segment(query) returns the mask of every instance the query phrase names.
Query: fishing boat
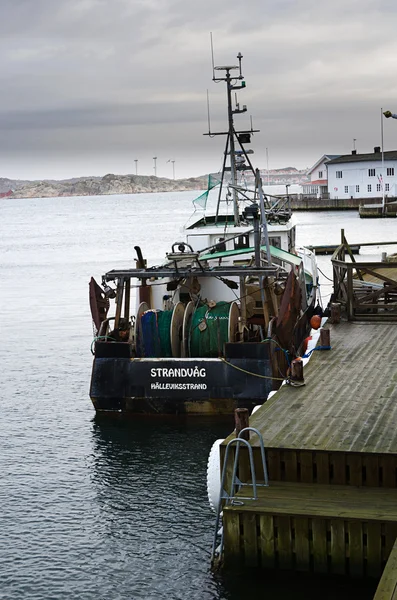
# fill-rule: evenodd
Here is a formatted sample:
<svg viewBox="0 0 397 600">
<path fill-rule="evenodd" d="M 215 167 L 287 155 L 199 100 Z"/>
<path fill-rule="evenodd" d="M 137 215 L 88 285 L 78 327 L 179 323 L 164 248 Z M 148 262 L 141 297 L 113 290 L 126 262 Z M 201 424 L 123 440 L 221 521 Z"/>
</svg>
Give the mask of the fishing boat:
<svg viewBox="0 0 397 600">
<path fill-rule="evenodd" d="M 97 412 L 127 415 L 152 414 L 226 415 L 241 407 L 251 408 L 265 401 L 270 391 L 277 389 L 288 374 L 289 364 L 301 351 L 310 330 L 310 320 L 316 309 L 317 276 L 315 254 L 308 249 L 295 247 L 295 226 L 287 197 L 272 197 L 264 193 L 260 173 L 252 164 L 251 137 L 259 131 L 252 126 L 235 129 L 235 118 L 247 112 L 247 107 L 238 103 L 237 94 L 247 87 L 242 72 L 242 56 L 239 52 L 237 65 L 213 67 L 213 81 L 225 83 L 227 102 L 227 128 L 220 132 L 207 131 L 210 138 L 220 135 L 226 138 L 222 170 L 218 177 L 209 176 L 208 189 L 193 201 L 198 210 L 185 228 L 183 240 L 174 243 L 161 266 L 148 266 L 140 246 L 135 246 L 136 264 L 130 268 L 113 270 L 103 274 L 101 286 L 92 278 L 90 284 L 90 302 L 95 334 L 92 346 L 94 357 L 90 390 L 90 396 Z M 215 193 L 216 200 L 212 212 L 207 207 L 207 199 Z"/>
</svg>

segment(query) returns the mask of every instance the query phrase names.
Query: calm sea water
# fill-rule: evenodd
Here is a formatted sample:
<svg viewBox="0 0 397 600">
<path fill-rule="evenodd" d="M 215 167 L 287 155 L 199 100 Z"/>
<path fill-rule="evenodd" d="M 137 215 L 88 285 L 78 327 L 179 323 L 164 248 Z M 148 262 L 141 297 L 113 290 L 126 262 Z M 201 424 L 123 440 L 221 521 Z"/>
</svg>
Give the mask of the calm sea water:
<svg viewBox="0 0 397 600">
<path fill-rule="evenodd" d="M 228 434 L 232 428 L 232 419 L 225 422 L 157 420 L 124 423 L 96 421 L 88 394 L 92 358 L 90 352 L 92 333 L 88 301 L 88 279 L 116 267 L 128 267 L 134 264 L 134 245 L 140 244 L 148 261 L 160 261 L 172 243 L 182 237 L 179 230 L 191 213 L 193 193 L 79 198 L 0 200 L 0 276 L 2 284 L 1 402 L 0 453 L 0 600 L 91 600 L 164 599 L 237 600 L 249 594 L 271 598 L 352 598 L 355 588 L 341 580 L 324 583 L 303 577 L 269 576 L 266 585 L 251 576 L 244 579 L 236 575 L 213 575 L 208 568 L 214 517 L 208 506 L 206 492 L 206 460 L 213 441 Z M 351 242 L 395 239 L 395 220 L 361 221 L 355 212 L 343 213 L 297 213 L 299 244 L 338 243 L 342 226 Z M 372 597 L 373 587 L 366 585 L 360 591 L 362 599 Z M 330 274 L 329 258 L 320 259 L 322 272 Z M 326 278 L 322 287 L 324 298 L 331 292 Z"/>
</svg>

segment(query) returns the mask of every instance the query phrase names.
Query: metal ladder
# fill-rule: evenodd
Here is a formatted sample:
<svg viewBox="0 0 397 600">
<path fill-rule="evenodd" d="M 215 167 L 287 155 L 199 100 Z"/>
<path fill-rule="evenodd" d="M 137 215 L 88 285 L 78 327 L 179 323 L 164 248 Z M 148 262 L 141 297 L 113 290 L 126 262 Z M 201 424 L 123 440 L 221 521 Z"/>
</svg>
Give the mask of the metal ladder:
<svg viewBox="0 0 397 600">
<path fill-rule="evenodd" d="M 217 511 L 211 558 L 211 564 L 213 565 L 216 559 L 220 560 L 222 556 L 224 542 L 223 525 L 220 526 L 223 512 L 223 500 L 224 506 L 231 505 L 244 505 L 243 500 L 257 500 L 257 487 L 266 487 L 269 485 L 266 459 L 264 445 L 262 436 L 256 428 L 250 427 L 246 427 L 240 431 L 239 435 L 228 443 L 226 448 L 222 471 L 221 484 L 221 491 Z M 261 452 L 262 465 L 264 480 L 264 484 L 258 484 L 257 481 L 252 448 L 249 442 L 241 437 L 242 433 L 251 431 L 258 436 Z M 250 468 L 252 483 L 243 483 L 237 476 L 239 453 L 241 444 L 245 445 L 248 449 Z M 225 489 L 225 483 L 228 460 L 230 449 L 234 444 L 236 447 L 233 470 L 229 495 Z M 236 494 L 243 485 L 253 487 L 253 496 L 239 496 L 237 500 Z"/>
</svg>

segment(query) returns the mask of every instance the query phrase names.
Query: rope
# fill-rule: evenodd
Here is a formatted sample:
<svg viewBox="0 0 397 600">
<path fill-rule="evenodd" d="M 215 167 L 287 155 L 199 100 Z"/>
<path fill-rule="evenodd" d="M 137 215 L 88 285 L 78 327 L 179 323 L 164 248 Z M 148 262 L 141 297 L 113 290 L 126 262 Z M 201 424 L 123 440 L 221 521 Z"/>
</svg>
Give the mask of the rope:
<svg viewBox="0 0 397 600">
<path fill-rule="evenodd" d="M 95 355 L 95 352 L 93 351 L 93 347 L 96 341 L 101 340 L 99 339 L 110 340 L 116 343 L 116 340 L 110 336 L 104 335 L 106 336 L 100 336 L 94 337 L 93 342 L 92 340 L 90 348 L 92 355 Z"/>
<path fill-rule="evenodd" d="M 265 338 L 265 339 L 260 342 L 263 343 L 268 343 L 272 342 L 272 343 L 276 344 L 277 348 L 282 351 L 284 352 L 288 365 L 289 367 L 291 363 L 291 362 L 289 358 L 289 354 L 288 350 L 283 349 L 279 343 L 275 340 L 271 338 Z"/>
<path fill-rule="evenodd" d="M 331 279 L 323 273 L 321 269 L 317 266 L 318 271 L 322 274 L 324 278 L 333 283 L 333 280 Z"/>
<path fill-rule="evenodd" d="M 251 372 L 235 365 L 229 362 L 224 358 L 220 357 L 221 360 L 228 365 L 236 369 L 249 375 L 255 376 L 260 378 L 280 381 L 284 381 L 286 379 L 284 378 L 280 378 L 271 376 L 259 375 L 261 374 Z"/>
<path fill-rule="evenodd" d="M 217 357 L 222 354 L 224 343 L 228 341 L 229 318 L 230 302 L 219 302 L 212 309 L 205 305 L 197 309 L 193 314 L 191 322 L 190 349 L 190 355 L 197 357 Z"/>
<path fill-rule="evenodd" d="M 160 358 L 171 357 L 172 353 L 170 335 L 170 327 L 173 311 L 148 310 L 141 316 L 140 339 L 140 353 L 142 357 L 149 358 Z"/>
<path fill-rule="evenodd" d="M 302 358 L 306 358 L 310 357 L 313 352 L 319 350 L 330 350 L 332 349 L 331 346 L 317 346 L 311 350 L 307 353 L 302 356 Z"/>
</svg>

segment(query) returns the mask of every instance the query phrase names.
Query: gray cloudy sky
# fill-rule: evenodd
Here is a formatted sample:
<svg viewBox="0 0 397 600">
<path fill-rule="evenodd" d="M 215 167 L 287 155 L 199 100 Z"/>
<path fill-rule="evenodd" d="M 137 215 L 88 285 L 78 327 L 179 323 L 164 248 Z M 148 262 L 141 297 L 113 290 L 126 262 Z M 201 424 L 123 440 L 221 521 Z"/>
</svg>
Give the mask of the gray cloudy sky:
<svg viewBox="0 0 397 600">
<path fill-rule="evenodd" d="M 215 64 L 234 64 L 237 52 L 244 54 L 243 69 L 248 88 L 239 95 L 240 102 L 248 105 L 248 113 L 237 120 L 245 128 L 252 114 L 254 126 L 262 131 L 253 138 L 256 166 L 265 168 L 267 146 L 270 169 L 290 165 L 302 168 L 312 165 L 323 153 L 350 153 L 355 137 L 358 152 L 367 152 L 380 143 L 380 107 L 397 112 L 397 3 L 393 0 L 248 0 L 237 2 L 218 0 L 0 0 L 0 44 L 2 61 L 0 73 L 1 176 L 16 178 L 59 178 L 80 175 L 135 172 L 134 159 L 138 159 L 138 174 L 153 174 L 153 156 L 157 156 L 157 175 L 172 177 L 172 166 L 167 160 L 175 160 L 176 177 L 193 176 L 220 169 L 224 140 L 219 138 L 210 139 L 202 135 L 207 129 L 206 89 L 210 92 L 212 129 L 225 126 L 225 90 L 212 82 L 209 31 L 213 32 Z M 397 149 L 397 121 L 384 121 L 384 149 Z"/>
</svg>

